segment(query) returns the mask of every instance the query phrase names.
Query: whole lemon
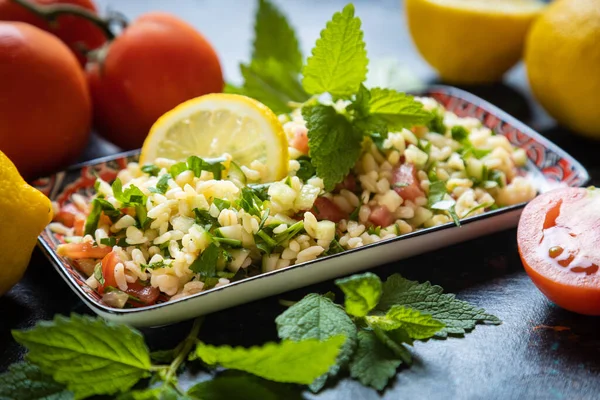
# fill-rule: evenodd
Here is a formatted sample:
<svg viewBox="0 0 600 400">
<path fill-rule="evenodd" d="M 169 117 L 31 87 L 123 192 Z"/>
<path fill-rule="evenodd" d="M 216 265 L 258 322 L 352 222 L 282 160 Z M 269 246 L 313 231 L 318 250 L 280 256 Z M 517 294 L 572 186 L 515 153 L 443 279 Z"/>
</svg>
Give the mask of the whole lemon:
<svg viewBox="0 0 600 400">
<path fill-rule="evenodd" d="M 530 85 L 535 96 L 546 110 L 561 124 L 586 136 L 600 138 L 600 2 L 596 0 L 558 0 L 551 4 L 546 11 L 533 25 L 526 43 L 525 59 Z"/>
<path fill-rule="evenodd" d="M 52 219 L 53 213 L 50 200 L 39 191 L 26 183 L 15 166 L 5 154 L 0 151 L 0 254 L 2 254 L 2 262 L 0 266 L 0 297 L 20 280 L 27 267 L 38 236 L 43 229 Z"/>
<path fill-rule="evenodd" d="M 421 55 L 439 74 L 445 82 L 460 84 L 474 84 L 489 83 L 501 80 L 503 75 L 521 59 L 526 35 L 531 23 L 545 6 L 543 2 L 536 0 L 405 0 L 406 14 L 410 34 Z"/>
</svg>

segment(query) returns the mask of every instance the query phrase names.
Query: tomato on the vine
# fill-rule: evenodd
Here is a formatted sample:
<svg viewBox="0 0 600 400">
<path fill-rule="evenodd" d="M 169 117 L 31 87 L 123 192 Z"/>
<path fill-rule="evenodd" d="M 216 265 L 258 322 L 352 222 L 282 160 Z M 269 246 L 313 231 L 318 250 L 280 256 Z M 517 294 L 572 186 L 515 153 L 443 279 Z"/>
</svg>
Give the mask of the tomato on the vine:
<svg viewBox="0 0 600 400">
<path fill-rule="evenodd" d="M 88 69 L 88 79 L 93 100 L 95 126 L 100 134 L 123 149 L 140 148 L 151 127 L 160 116 L 186 100 L 209 93 L 222 92 L 224 84 L 220 62 L 215 51 L 208 41 L 195 29 L 180 19 L 166 13 L 155 12 L 145 14 L 136 20 L 109 44 L 105 56 L 96 63 L 90 65 Z"/>
<path fill-rule="evenodd" d="M 551 301 L 568 310 L 583 314 L 600 316 L 600 190 L 581 188 L 561 188 L 542 194 L 528 204 L 524 210 L 518 226 L 518 248 L 526 271 L 534 283 Z"/>
<path fill-rule="evenodd" d="M 75 15 L 62 15 L 58 17 L 54 23 L 50 23 L 24 7 L 13 0 L 0 0 L 0 20 L 9 21 L 18 21 L 28 23 L 55 35 L 69 47 L 83 66 L 87 62 L 83 50 L 92 50 L 101 46 L 106 40 L 104 33 L 93 23 L 85 19 Z M 42 6 L 67 5 L 77 6 L 93 13 L 97 12 L 95 4 L 90 0 L 26 0 L 32 3 Z"/>
</svg>

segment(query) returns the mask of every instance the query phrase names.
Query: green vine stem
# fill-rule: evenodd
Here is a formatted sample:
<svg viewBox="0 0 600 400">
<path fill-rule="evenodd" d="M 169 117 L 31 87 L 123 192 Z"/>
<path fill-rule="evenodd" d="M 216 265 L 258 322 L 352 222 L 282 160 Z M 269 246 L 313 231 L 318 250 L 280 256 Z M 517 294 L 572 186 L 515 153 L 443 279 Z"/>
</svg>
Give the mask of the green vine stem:
<svg viewBox="0 0 600 400">
<path fill-rule="evenodd" d="M 176 357 L 170 365 L 164 379 L 168 384 L 172 381 L 176 374 L 178 369 L 185 360 L 192 349 L 192 347 L 196 344 L 199 331 L 204 319 L 202 316 L 194 320 L 192 328 L 188 336 L 177 346 L 176 351 Z"/>
<path fill-rule="evenodd" d="M 82 7 L 64 4 L 58 5 L 41 5 L 35 4 L 27 0 L 11 0 L 14 2 L 45 20 L 49 22 L 55 22 L 58 17 L 62 15 L 70 15 L 79 17 L 88 20 L 99 28 L 104 34 L 109 41 L 114 39 L 115 37 L 114 33 L 110 30 L 111 20 L 107 20 L 103 19 L 94 13 Z"/>
</svg>

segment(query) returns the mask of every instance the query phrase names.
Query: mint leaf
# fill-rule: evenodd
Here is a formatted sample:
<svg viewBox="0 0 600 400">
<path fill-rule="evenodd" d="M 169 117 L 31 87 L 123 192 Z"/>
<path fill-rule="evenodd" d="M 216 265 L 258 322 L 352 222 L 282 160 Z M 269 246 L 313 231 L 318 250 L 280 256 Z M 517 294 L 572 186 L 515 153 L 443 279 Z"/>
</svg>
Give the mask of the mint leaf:
<svg viewBox="0 0 600 400">
<path fill-rule="evenodd" d="M 9 371 L 0 375 L 0 400 L 7 400 L 19 399 L 36 400 L 70 400 L 74 399 L 73 393 L 68 391 L 63 384 L 55 382 L 51 376 L 43 373 L 38 366 L 25 362 L 20 362 L 9 367 Z"/>
<path fill-rule="evenodd" d="M 222 250 L 214 243 L 211 243 L 194 261 L 189 267 L 190 270 L 195 273 L 200 274 L 201 277 L 205 278 L 216 277 L 216 267 Z"/>
<path fill-rule="evenodd" d="M 328 22 L 325 29 L 321 31 L 321 35 L 312 51 L 312 56 L 308 58 L 307 63 L 303 70 L 303 86 L 308 94 L 321 94 L 327 92 L 336 97 L 347 98 L 357 92 L 361 83 L 366 79 L 368 61 L 360 19 L 354 16 L 354 8 L 353 4 L 348 4 L 342 11 L 334 14 L 332 20 Z"/>
<path fill-rule="evenodd" d="M 121 203 L 122 207 L 126 207 L 137 204 L 144 205 L 146 201 L 146 197 L 142 191 L 136 186 L 132 184 L 123 191 L 122 183 L 118 177 L 112 185 L 113 194 L 116 200 Z"/>
<path fill-rule="evenodd" d="M 196 177 L 200 177 L 202 172 L 202 171 L 206 171 L 211 172 L 215 180 L 220 180 L 222 176 L 222 172 L 225 168 L 222 162 L 226 160 L 220 158 L 208 161 L 196 156 L 190 156 L 187 160 L 187 165 L 188 169 L 192 171 Z"/>
<path fill-rule="evenodd" d="M 461 336 L 475 328 L 475 324 L 482 323 L 499 324 L 502 322 L 497 317 L 486 313 L 483 309 L 474 306 L 464 301 L 456 299 L 454 294 L 445 294 L 440 286 L 432 285 L 428 282 L 422 283 L 408 280 L 397 274 L 393 274 L 383 283 L 383 294 L 376 309 L 385 313 L 395 305 L 401 305 L 430 315 L 436 320 L 444 323 L 445 327 L 436 333 L 436 337 L 445 337 L 449 334 Z"/>
<path fill-rule="evenodd" d="M 372 387 L 378 390 L 383 390 L 389 381 L 396 373 L 397 368 L 402 364 L 402 359 L 391 352 L 375 335 L 372 331 L 361 330 L 358 334 L 358 346 L 354 356 L 349 366 L 351 376 L 356 379 L 364 385 Z"/>
<path fill-rule="evenodd" d="M 336 335 L 343 335 L 347 337 L 341 348 L 335 364 L 328 371 L 328 376 L 335 376 L 343 366 L 347 364 L 354 351 L 356 344 L 356 327 L 350 318 L 342 308 L 327 297 L 316 294 L 309 294 L 277 317 L 275 321 L 277 325 L 278 335 L 281 339 L 286 339 L 297 341 L 314 338 L 320 340 L 324 340 Z M 327 374 L 316 379 L 309 387 L 316 392 L 324 386 L 327 378 Z"/>
<path fill-rule="evenodd" d="M 347 108 L 348 111 L 353 110 L 356 112 L 357 116 L 364 117 L 368 115 L 370 109 L 369 104 L 371 99 L 371 95 L 370 91 L 366 88 L 364 84 L 361 83 L 357 92 L 355 98 L 352 102 Z"/>
<path fill-rule="evenodd" d="M 225 368 L 244 371 L 273 381 L 304 384 L 310 384 L 317 378 L 327 372 L 334 363 L 346 338 L 341 335 L 322 341 L 315 339 L 308 339 L 298 342 L 285 340 L 280 343 L 268 343 L 260 347 L 254 347 L 248 348 L 224 346 L 217 347 L 199 342 L 194 355 L 209 365 L 220 365 Z"/>
<path fill-rule="evenodd" d="M 102 211 L 106 215 L 113 220 L 119 218 L 122 213 L 114 207 L 111 203 L 104 199 L 100 198 L 96 198 L 92 200 L 91 205 L 92 206 L 89 214 L 86 220 L 84 228 L 84 235 L 88 235 L 88 234 L 93 236 L 98 226 Z"/>
<path fill-rule="evenodd" d="M 341 115 L 331 106 L 318 105 L 302 108 L 302 114 L 307 123 L 309 143 L 309 155 L 317 172 L 317 176 L 323 179 L 325 190 L 330 191 L 334 188 L 336 184 L 342 181 L 356 163 L 361 152 L 362 134 L 354 128 L 345 116 Z"/>
<path fill-rule="evenodd" d="M 428 204 L 431 208 L 432 205 L 443 201 L 447 192 L 446 183 L 445 181 L 436 181 L 431 183 L 429 187 L 428 198 Z"/>
<path fill-rule="evenodd" d="M 384 316 L 367 316 L 367 321 L 370 326 L 374 326 L 387 331 L 394 330 L 401 328 L 413 339 L 422 340 L 430 338 L 443 328 L 444 324 L 434 319 L 430 315 L 424 314 L 416 310 L 397 305 L 392 307 Z"/>
<path fill-rule="evenodd" d="M 294 72 L 299 73 L 302 66 L 302 56 L 297 38 L 293 29 L 289 24 L 286 18 L 270 1 L 264 0 L 260 0 L 255 20 L 255 34 L 252 57 L 253 61 L 258 60 L 265 60 L 271 58 L 278 60 L 287 66 L 287 68 Z"/>
<path fill-rule="evenodd" d="M 300 169 L 296 172 L 296 176 L 304 182 L 316 175 L 316 168 L 312 165 L 311 160 L 308 156 L 302 156 L 297 159 L 300 165 Z"/>
<path fill-rule="evenodd" d="M 370 92 L 369 110 L 370 114 L 383 120 L 387 123 L 390 130 L 399 130 L 417 125 L 426 125 L 433 117 L 432 113 L 424 109 L 422 103 L 416 101 L 412 96 L 391 89 L 373 88 Z"/>
<path fill-rule="evenodd" d="M 169 188 L 168 183 L 168 181 L 172 178 L 170 174 L 165 174 L 161 176 L 156 185 L 157 192 L 161 194 L 165 194 Z"/>
<path fill-rule="evenodd" d="M 430 206 L 432 208 L 430 209 L 445 211 L 450 215 L 454 222 L 457 226 L 461 226 L 460 221 L 455 209 L 456 201 L 453 199 L 449 199 L 447 200 L 443 200 L 436 202 Z"/>
<path fill-rule="evenodd" d="M 244 79 L 243 94 L 256 99 L 270 108 L 277 114 L 291 112 L 289 102 L 303 103 L 310 97 L 304 90 L 298 78 L 297 73 L 291 70 L 282 62 L 274 58 L 266 58 L 268 59 L 255 60 L 250 64 L 240 64 L 240 70 Z"/>
<path fill-rule="evenodd" d="M 345 308 L 347 313 L 357 317 L 364 317 L 376 306 L 382 293 L 382 283 L 378 276 L 372 273 L 368 272 L 363 274 L 355 275 L 345 278 L 336 280 L 335 284 L 341 288 L 345 295 Z"/>
<path fill-rule="evenodd" d="M 79 398 L 102 394 L 113 394 L 129 389 L 142 378 L 148 376 L 151 364 L 148 349 L 145 344 L 141 333 L 124 325 L 111 323 L 87 316 L 79 316 L 74 314 L 69 318 L 59 315 L 52 321 L 39 322 L 35 327 L 24 331 L 12 330 L 14 339 L 28 349 L 27 359 L 39 366 L 43 372 L 52 375 L 55 381 L 64 384 Z"/>
<path fill-rule="evenodd" d="M 191 387 L 187 393 L 191 397 L 204 400 L 277 400 L 281 399 L 292 400 L 299 400 L 303 399 L 300 393 L 296 391 L 284 384 L 269 381 L 250 375 L 233 371 L 226 371 L 213 379 L 199 383 Z"/>
</svg>

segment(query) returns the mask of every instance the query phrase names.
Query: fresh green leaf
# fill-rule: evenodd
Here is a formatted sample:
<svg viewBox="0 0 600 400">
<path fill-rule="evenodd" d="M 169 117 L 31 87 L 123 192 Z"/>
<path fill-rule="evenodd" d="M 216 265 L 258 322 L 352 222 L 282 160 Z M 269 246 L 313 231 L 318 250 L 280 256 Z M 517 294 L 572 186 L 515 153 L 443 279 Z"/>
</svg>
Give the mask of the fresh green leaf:
<svg viewBox="0 0 600 400">
<path fill-rule="evenodd" d="M 349 367 L 351 376 L 356 379 L 364 385 L 372 387 L 378 390 L 383 390 L 388 383 L 389 379 L 395 376 L 397 368 L 402 364 L 402 359 L 391 352 L 375 335 L 372 331 L 361 330 L 358 334 L 358 346 L 353 358 L 350 363 Z"/>
<path fill-rule="evenodd" d="M 157 176 L 160 171 L 160 168 L 157 166 L 153 164 L 147 164 L 141 167 L 141 171 L 152 176 Z"/>
<path fill-rule="evenodd" d="M 297 159 L 300 165 L 300 169 L 296 172 L 296 176 L 304 182 L 316 175 L 316 168 L 312 165 L 310 157 L 306 156 L 302 156 Z"/>
<path fill-rule="evenodd" d="M 456 142 L 462 143 L 466 140 L 467 140 L 469 136 L 469 132 L 462 126 L 453 126 L 451 129 L 451 133 L 453 140 L 458 141 Z"/>
<path fill-rule="evenodd" d="M 64 384 L 55 382 L 51 376 L 42 372 L 38 366 L 25 362 L 20 362 L 10 366 L 8 372 L 0 375 L 0 400 L 70 400 L 74 399 L 73 393 L 67 390 Z"/>
<path fill-rule="evenodd" d="M 412 362 L 412 356 L 411 354 L 404 345 L 405 343 L 412 344 L 413 340 L 403 328 L 398 328 L 394 330 L 387 331 L 375 326 L 372 328 L 375 335 L 381 343 L 385 345 L 390 350 L 406 364 L 411 366 Z"/>
<path fill-rule="evenodd" d="M 304 107 L 302 111 L 303 117 L 307 121 L 309 142 L 309 154 L 312 160 L 312 164 L 316 167 L 317 176 L 323 179 L 325 190 L 330 191 L 334 188 L 336 184 L 342 181 L 356 163 L 361 152 L 362 134 L 353 127 L 346 117 L 338 113 L 332 106 L 317 105 L 312 107 Z"/>
<path fill-rule="evenodd" d="M 73 315 L 69 318 L 59 315 L 52 321 L 39 322 L 34 328 L 24 331 L 12 330 L 14 339 L 28 349 L 27 359 L 39 366 L 44 373 L 51 374 L 56 381 L 63 384 L 79 398 L 102 394 L 115 394 L 129 389 L 141 379 L 149 375 L 150 363 L 149 351 L 145 344 L 141 333 L 125 325 L 111 323 L 87 316 Z"/>
<path fill-rule="evenodd" d="M 431 209 L 445 211 L 450 215 L 454 222 L 457 226 L 461 226 L 459 218 L 455 210 L 456 201 L 452 199 L 447 200 L 442 200 L 435 203 L 431 205 Z"/>
<path fill-rule="evenodd" d="M 422 283 L 408 280 L 397 274 L 393 274 L 383 283 L 383 294 L 376 309 L 386 313 L 392 306 L 401 305 L 431 315 L 434 319 L 443 323 L 445 327 L 436 334 L 437 337 L 445 337 L 449 334 L 456 335 L 463 335 L 474 328 L 476 324 L 481 323 L 499 324 L 502 322 L 497 317 L 486 313 L 483 309 L 474 306 L 464 301 L 456 299 L 454 294 L 445 294 L 440 286 L 432 285 L 428 282 Z"/>
<path fill-rule="evenodd" d="M 248 187 L 242 188 L 240 197 L 237 202 L 240 207 L 250 214 L 261 218 L 262 214 L 261 209 L 263 202 L 257 195 L 254 190 Z"/>
<path fill-rule="evenodd" d="M 432 113 L 424 109 L 422 103 L 417 101 L 412 96 L 390 89 L 374 88 L 370 90 L 371 97 L 369 103 L 369 110 L 370 114 L 384 120 L 388 125 L 389 129 L 394 130 L 399 130 L 417 125 L 426 125 L 433 117 Z"/>
<path fill-rule="evenodd" d="M 344 335 L 346 338 L 335 363 L 326 374 L 316 379 L 310 386 L 312 390 L 316 392 L 324 386 L 327 376 L 334 376 L 348 363 L 356 345 L 356 327 L 350 318 L 343 309 L 329 298 L 316 294 L 309 294 L 277 317 L 275 321 L 277 325 L 278 335 L 281 339 L 297 341 L 314 338 L 320 340 L 324 340 L 337 335 Z"/>
<path fill-rule="evenodd" d="M 381 316 L 374 315 L 366 317 L 369 325 L 374 326 L 387 331 L 394 330 L 401 328 L 412 338 L 419 340 L 427 339 L 433 336 L 444 327 L 444 324 L 434 319 L 429 314 L 424 314 L 416 310 L 402 306 L 397 305 L 392 307 L 385 315 Z"/>
<path fill-rule="evenodd" d="M 260 0 L 255 20 L 255 34 L 252 57 L 253 61 L 258 60 L 265 60 L 271 58 L 279 60 L 286 65 L 288 69 L 297 73 L 301 70 L 303 57 L 301 53 L 299 44 L 293 29 L 289 24 L 286 18 L 270 1 L 264 0 Z"/>
<path fill-rule="evenodd" d="M 170 167 L 169 172 L 172 177 L 175 178 L 180 174 L 185 171 L 189 169 L 187 163 L 182 161 L 175 164 Z"/>
<path fill-rule="evenodd" d="M 169 364 L 173 361 L 176 356 L 174 349 L 170 349 L 166 350 L 157 350 L 150 353 L 151 360 L 155 362 L 165 364 Z"/>
<path fill-rule="evenodd" d="M 315 339 L 308 339 L 298 342 L 285 340 L 280 343 L 268 343 L 260 347 L 254 347 L 248 348 L 224 346 L 217 347 L 198 342 L 194 355 L 209 365 L 220 365 L 225 368 L 244 371 L 273 381 L 304 384 L 311 384 L 314 380 L 328 371 L 335 362 L 340 350 L 346 339 L 342 334 L 323 341 Z"/>
<path fill-rule="evenodd" d="M 206 160 L 196 156 L 190 156 L 187 160 L 187 168 L 193 172 L 196 177 L 200 177 L 202 172 L 203 171 L 207 171 L 213 174 L 214 179 L 219 180 L 222 178 L 222 172 L 225 168 L 222 162 L 226 160 L 223 158 L 219 158 L 212 160 Z"/>
<path fill-rule="evenodd" d="M 244 87 L 236 86 L 233 84 L 229 83 L 225 83 L 225 86 L 223 90 L 223 93 L 246 95 L 246 93 L 243 88 Z"/>
<path fill-rule="evenodd" d="M 161 194 L 165 194 L 169 188 L 168 181 L 172 178 L 170 174 L 165 174 L 161 176 L 156 185 L 156 192 Z"/>
<path fill-rule="evenodd" d="M 303 71 L 304 78 L 302 83 L 306 91 L 310 94 L 320 94 L 328 92 L 335 97 L 348 98 L 359 90 L 359 86 L 366 78 L 368 61 L 360 19 L 354 15 L 354 8 L 353 4 L 348 4 L 342 11 L 334 14 L 332 20 L 328 22 L 325 29 L 321 33 Z"/>
<path fill-rule="evenodd" d="M 111 203 L 104 199 L 100 198 L 94 198 L 91 203 L 91 210 L 86 220 L 84 228 L 84 235 L 90 235 L 94 236 L 95 231 L 98 226 L 102 211 L 106 215 L 113 220 L 115 220 L 120 217 L 122 213 L 114 207 Z"/>
<path fill-rule="evenodd" d="M 139 266 L 143 269 L 141 270 L 150 269 L 152 270 L 161 268 L 170 267 L 170 263 L 164 260 L 162 260 L 157 262 L 146 264 L 142 264 Z"/>
<path fill-rule="evenodd" d="M 352 102 L 347 108 L 348 111 L 353 110 L 355 111 L 358 117 L 365 117 L 369 115 L 370 111 L 370 106 L 371 94 L 369 90 L 361 83 L 357 92 L 355 98 Z"/>
<path fill-rule="evenodd" d="M 202 226 L 207 230 L 210 230 L 214 226 L 219 227 L 220 225 L 217 218 L 211 216 L 207 210 L 202 210 L 194 207 L 193 211 L 194 211 L 196 223 Z"/>
<path fill-rule="evenodd" d="M 346 278 L 335 280 L 336 285 L 341 288 L 345 295 L 345 309 L 348 314 L 358 317 L 364 317 L 376 306 L 382 293 L 382 283 L 378 276 L 372 273 L 368 272 L 367 273 L 354 275 Z"/>
<path fill-rule="evenodd" d="M 214 197 L 213 202 L 217 208 L 221 211 L 225 209 L 227 209 L 231 207 L 231 202 L 229 201 L 217 198 L 215 198 Z"/>
<path fill-rule="evenodd" d="M 444 200 L 446 193 L 447 195 L 446 181 L 435 181 L 430 184 L 429 188 L 428 199 L 428 203 L 430 207 L 434 204 L 438 203 Z"/>
<path fill-rule="evenodd" d="M 427 125 L 428 129 L 432 132 L 437 133 L 444 135 L 447 129 L 444 123 L 444 113 L 441 109 L 437 108 L 437 109 L 433 111 L 433 117 Z"/>
<path fill-rule="evenodd" d="M 236 371 L 225 371 L 213 379 L 198 383 L 190 388 L 187 393 L 191 397 L 204 400 L 278 400 L 282 399 L 291 400 L 299 400 L 303 399 L 299 391 L 293 390 L 290 386 L 276 382 L 272 382 L 244 373 L 240 373 Z"/>
<path fill-rule="evenodd" d="M 216 276 L 216 267 L 221 253 L 221 249 L 214 243 L 211 243 L 196 259 L 189 267 L 190 270 L 195 273 L 200 274 L 200 276 L 204 278 Z"/>
<path fill-rule="evenodd" d="M 240 64 L 240 70 L 244 80 L 244 85 L 243 90 L 245 95 L 254 98 L 267 106 L 277 114 L 288 113 L 292 110 L 289 103 L 302 103 L 308 100 L 309 96 L 304 90 L 299 80 L 297 73 L 292 70 L 283 62 L 274 58 L 268 58 L 268 59 L 254 60 L 250 65 Z"/>
<path fill-rule="evenodd" d="M 137 204 L 145 205 L 146 197 L 142 191 L 135 185 L 131 184 L 124 190 L 121 182 L 119 178 L 117 178 L 112 185 L 113 194 L 116 200 L 120 202 L 123 207 L 133 206 Z"/>
</svg>

